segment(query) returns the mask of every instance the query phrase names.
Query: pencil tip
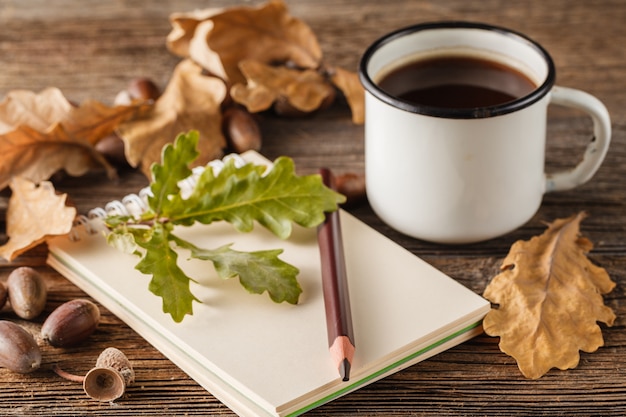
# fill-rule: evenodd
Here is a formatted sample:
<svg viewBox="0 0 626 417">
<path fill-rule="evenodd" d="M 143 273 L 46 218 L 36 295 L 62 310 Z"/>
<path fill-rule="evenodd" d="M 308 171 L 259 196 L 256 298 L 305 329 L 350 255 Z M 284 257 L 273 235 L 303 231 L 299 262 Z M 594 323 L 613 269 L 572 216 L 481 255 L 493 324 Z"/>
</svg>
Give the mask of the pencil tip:
<svg viewBox="0 0 626 417">
<path fill-rule="evenodd" d="M 343 381 L 348 381 L 350 378 L 350 373 L 351 365 L 347 358 L 340 362 L 339 368 L 339 372 L 341 377 Z"/>
</svg>

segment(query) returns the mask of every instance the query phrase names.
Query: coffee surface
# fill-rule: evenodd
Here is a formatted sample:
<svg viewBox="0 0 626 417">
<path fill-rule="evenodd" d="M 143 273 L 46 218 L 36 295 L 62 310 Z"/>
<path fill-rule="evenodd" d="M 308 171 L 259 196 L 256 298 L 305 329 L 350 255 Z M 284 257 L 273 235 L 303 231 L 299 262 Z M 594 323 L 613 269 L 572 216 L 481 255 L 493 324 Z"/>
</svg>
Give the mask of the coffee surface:
<svg viewBox="0 0 626 417">
<path fill-rule="evenodd" d="M 537 86 L 525 75 L 517 70 L 499 62 L 476 57 L 464 56 L 441 56 L 415 60 L 392 70 L 378 82 L 379 87 L 391 95 L 413 104 L 445 108 L 457 109 L 487 107 L 503 104 L 522 97 L 532 92 Z"/>
</svg>

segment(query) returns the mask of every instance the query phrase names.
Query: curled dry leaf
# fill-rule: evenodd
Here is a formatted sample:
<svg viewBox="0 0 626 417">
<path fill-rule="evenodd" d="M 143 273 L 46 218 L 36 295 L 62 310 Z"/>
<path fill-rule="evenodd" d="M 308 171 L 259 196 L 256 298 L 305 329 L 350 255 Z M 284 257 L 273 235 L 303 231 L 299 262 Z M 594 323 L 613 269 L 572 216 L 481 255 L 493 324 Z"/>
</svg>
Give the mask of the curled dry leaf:
<svg viewBox="0 0 626 417">
<path fill-rule="evenodd" d="M 207 47 L 207 38 L 208 34 L 213 28 L 214 24 L 209 18 L 222 12 L 223 8 L 216 9 L 196 10 L 190 13 L 176 13 L 170 16 L 170 21 L 173 28 L 167 38 L 166 44 L 169 50 L 177 55 L 191 59 L 200 65 L 211 74 L 225 80 L 229 79 L 225 71 L 218 54 Z"/>
<path fill-rule="evenodd" d="M 585 255 L 594 247 L 589 240 L 579 235 L 579 225 L 585 214 L 580 213 L 568 218 L 555 220 L 543 234 L 528 241 L 518 241 L 512 247 L 502 266 L 502 272 L 493 279 L 484 292 L 484 297 L 498 306 L 488 313 L 483 322 L 485 332 L 492 336 L 500 336 L 500 350 L 516 359 L 522 374 L 529 378 L 539 378 L 552 368 L 567 369 L 577 367 L 579 360 L 579 351 L 592 352 L 604 344 L 599 322 L 612 326 L 616 316 L 610 308 L 604 305 L 602 295 L 611 292 L 615 284 L 604 269 L 593 264 Z"/>
<path fill-rule="evenodd" d="M 364 118 L 364 91 L 356 73 L 333 67 L 325 68 L 322 64 L 322 52 L 313 30 L 302 21 L 290 15 L 284 1 L 274 0 L 256 7 L 235 7 L 195 11 L 191 13 L 177 13 L 170 16 L 172 29 L 167 39 L 168 49 L 178 55 L 191 58 L 210 73 L 223 79 L 234 88 L 229 92 L 252 113 L 265 110 L 273 105 L 278 115 L 299 116 L 324 107 L 334 100 L 335 92 L 333 85 L 343 92 L 351 109 L 353 122 L 362 125 Z"/>
<path fill-rule="evenodd" d="M 195 35 L 197 29 L 200 24 L 215 15 L 220 13 L 225 9 L 219 8 L 212 9 L 197 9 L 191 12 L 178 12 L 170 15 L 169 20 L 172 27 L 171 32 L 167 35 L 166 44 L 167 48 L 173 53 L 181 57 L 190 57 L 190 44 Z"/>
<path fill-rule="evenodd" d="M 239 62 L 246 59 L 252 59 L 265 63 L 283 63 L 290 62 L 301 68 L 316 68 L 321 64 L 322 53 L 315 34 L 306 23 L 290 15 L 283 1 L 274 0 L 257 7 L 233 7 L 225 9 L 210 9 L 189 14 L 175 14 L 170 18 L 173 28 L 167 39 L 167 45 L 170 51 L 182 56 L 189 56 L 210 72 L 232 83 L 242 83 L 244 79 L 239 69 Z"/>
<path fill-rule="evenodd" d="M 221 79 L 202 74 L 202 68 L 190 60 L 183 60 L 176 67 L 171 79 L 164 92 L 148 110 L 141 115 L 121 124 L 117 130 L 125 145 L 125 153 L 130 166 L 139 167 L 146 176 L 150 177 L 150 168 L 152 163 L 161 161 L 161 152 L 164 145 L 171 142 L 179 133 L 197 129 L 200 134 L 200 141 L 198 145 L 200 156 L 194 164 L 203 165 L 214 159 L 221 157 L 226 143 L 221 128 L 221 117 L 220 106 L 227 93 L 225 84 Z"/>
<path fill-rule="evenodd" d="M 18 177 L 14 177 L 10 184 L 12 192 L 8 207 L 6 221 L 6 230 L 9 240 L 6 244 L 0 247 L 0 256 L 10 261 L 29 249 L 34 247 L 41 243 L 49 236 L 67 234 L 71 230 L 76 214 L 76 209 L 65 205 L 66 195 L 57 195 L 53 186 L 50 182 L 44 181 L 38 185 L 28 180 Z"/>
<path fill-rule="evenodd" d="M 364 91 L 357 74 L 338 67 L 329 69 L 332 83 L 343 93 L 352 111 L 352 121 L 356 124 L 364 124 L 365 112 L 364 108 L 365 104 L 365 96 Z"/>
<path fill-rule="evenodd" d="M 247 86 L 238 83 L 232 87 L 230 93 L 233 100 L 245 106 L 250 112 L 254 113 L 268 109 L 278 100 L 285 99 L 296 109 L 306 113 L 311 112 L 319 108 L 327 97 L 334 97 L 334 89 L 321 74 L 314 70 L 302 70 L 283 67 L 273 67 L 254 60 L 245 60 L 240 63 L 240 67 L 248 82 Z"/>
<path fill-rule="evenodd" d="M 138 105 L 108 107 L 96 101 L 90 100 L 78 106 L 72 105 L 57 88 L 49 88 L 37 94 L 26 90 L 16 90 L 8 93 L 0 105 L 0 153 L 3 159 L 0 168 L 0 190 L 9 184 L 11 177 L 19 175 L 36 183 L 47 179 L 57 171 L 64 170 L 70 175 L 79 176 L 94 168 L 104 168 L 110 176 L 115 176 L 115 171 L 94 147 L 98 141 L 111 133 L 121 121 L 128 119 L 137 111 Z"/>
</svg>

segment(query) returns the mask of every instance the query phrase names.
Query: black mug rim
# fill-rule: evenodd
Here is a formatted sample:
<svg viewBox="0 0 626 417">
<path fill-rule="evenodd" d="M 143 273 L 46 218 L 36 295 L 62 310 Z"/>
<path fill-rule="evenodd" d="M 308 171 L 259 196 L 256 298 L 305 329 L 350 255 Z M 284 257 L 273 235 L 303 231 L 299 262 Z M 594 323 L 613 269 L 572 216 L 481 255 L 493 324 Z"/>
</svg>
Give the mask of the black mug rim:
<svg viewBox="0 0 626 417">
<path fill-rule="evenodd" d="M 380 100 L 397 108 L 413 113 L 436 117 L 455 119 L 471 119 L 486 118 L 511 113 L 530 106 L 545 97 L 555 84 L 556 74 L 554 62 L 548 52 L 537 42 L 525 35 L 510 29 L 489 24 L 464 21 L 444 21 L 417 24 L 399 29 L 382 36 L 369 46 L 365 51 L 360 61 L 358 69 L 360 81 L 367 91 Z M 517 99 L 499 105 L 473 108 L 448 108 L 420 105 L 402 100 L 382 90 L 373 80 L 367 72 L 369 62 L 375 52 L 387 43 L 407 35 L 420 31 L 438 29 L 456 29 L 478 29 L 497 32 L 501 34 L 515 38 L 519 41 L 527 44 L 537 51 L 545 60 L 548 70 L 547 75 L 543 83 L 530 93 Z"/>
</svg>

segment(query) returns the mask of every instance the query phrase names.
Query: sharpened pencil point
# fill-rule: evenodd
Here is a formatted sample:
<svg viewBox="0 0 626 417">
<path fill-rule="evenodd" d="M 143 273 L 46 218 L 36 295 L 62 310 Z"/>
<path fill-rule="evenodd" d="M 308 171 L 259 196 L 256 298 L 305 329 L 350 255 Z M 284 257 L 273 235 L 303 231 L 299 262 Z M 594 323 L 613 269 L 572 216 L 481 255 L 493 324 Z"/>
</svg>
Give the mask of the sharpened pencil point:
<svg viewBox="0 0 626 417">
<path fill-rule="evenodd" d="M 341 377 L 343 381 L 349 381 L 350 377 L 350 373 L 351 365 L 348 359 L 344 359 L 340 364 L 339 368 L 339 372 Z"/>
</svg>

